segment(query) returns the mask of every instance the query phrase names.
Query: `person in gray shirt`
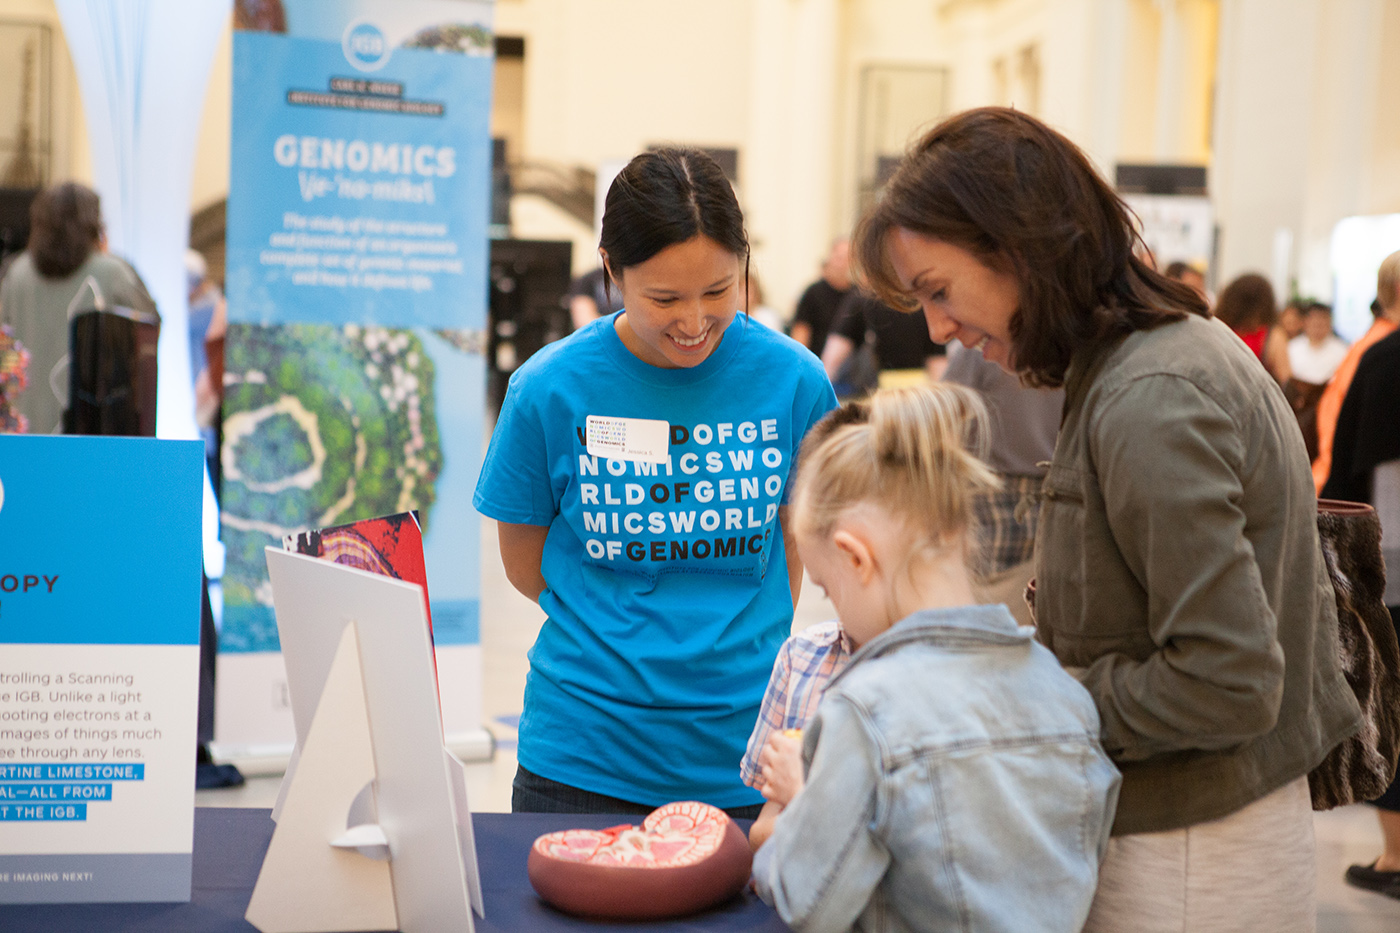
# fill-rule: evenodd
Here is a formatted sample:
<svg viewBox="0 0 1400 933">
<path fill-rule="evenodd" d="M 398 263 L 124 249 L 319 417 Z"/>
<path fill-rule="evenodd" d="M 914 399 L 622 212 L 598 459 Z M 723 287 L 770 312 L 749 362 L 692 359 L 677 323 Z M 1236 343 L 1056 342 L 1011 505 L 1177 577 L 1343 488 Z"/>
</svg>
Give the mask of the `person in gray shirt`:
<svg viewBox="0 0 1400 933">
<path fill-rule="evenodd" d="M 949 361 L 943 379 L 978 391 L 987 406 L 991 420 L 988 463 L 1004 481 L 1002 489 L 978 494 L 973 501 L 977 540 L 977 558 L 974 562 L 975 581 L 982 602 L 1006 604 L 1020 624 L 1033 624 L 1022 593 L 1033 574 L 1033 554 L 1039 508 L 1040 487 L 1053 454 L 1064 402 L 1064 390 L 1023 386 L 1020 378 L 953 340 L 948 346 Z"/>
<path fill-rule="evenodd" d="M 39 194 L 31 207 L 31 231 L 27 249 L 9 267 L 0 283 L 0 323 L 11 324 L 16 337 L 30 350 L 29 389 L 18 397 L 17 408 L 28 420 L 30 434 L 60 433 L 63 412 L 68 400 L 69 321 L 76 311 L 125 307 L 158 319 L 155 304 L 138 274 L 127 262 L 107 252 L 98 194 L 83 185 L 67 181 Z"/>
</svg>

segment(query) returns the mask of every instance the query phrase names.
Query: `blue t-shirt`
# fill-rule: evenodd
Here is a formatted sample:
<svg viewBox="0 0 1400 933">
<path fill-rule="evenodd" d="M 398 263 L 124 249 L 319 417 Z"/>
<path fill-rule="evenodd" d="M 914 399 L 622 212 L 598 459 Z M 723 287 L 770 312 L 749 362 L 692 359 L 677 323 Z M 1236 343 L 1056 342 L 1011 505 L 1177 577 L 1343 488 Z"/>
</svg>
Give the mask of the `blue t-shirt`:
<svg viewBox="0 0 1400 933">
<path fill-rule="evenodd" d="M 788 477 L 803 436 L 837 402 L 819 361 L 798 343 L 739 314 L 711 356 L 694 368 L 664 369 L 642 362 L 627 349 L 615 331 L 616 315 L 604 317 L 536 354 L 513 375 L 475 493 L 477 510 L 502 522 L 549 526 L 541 567 L 547 587 L 538 600 L 548 617 L 532 650 L 519 733 L 518 762 L 538 775 L 594 792 L 647 805 L 694 798 L 724 808 L 760 802 L 761 798 L 738 780 L 737 769 L 779 646 L 789 633 L 793 609 L 777 508 L 786 501 Z M 585 443 L 589 415 L 662 421 L 670 424 L 669 460 L 656 464 L 590 456 Z"/>
</svg>

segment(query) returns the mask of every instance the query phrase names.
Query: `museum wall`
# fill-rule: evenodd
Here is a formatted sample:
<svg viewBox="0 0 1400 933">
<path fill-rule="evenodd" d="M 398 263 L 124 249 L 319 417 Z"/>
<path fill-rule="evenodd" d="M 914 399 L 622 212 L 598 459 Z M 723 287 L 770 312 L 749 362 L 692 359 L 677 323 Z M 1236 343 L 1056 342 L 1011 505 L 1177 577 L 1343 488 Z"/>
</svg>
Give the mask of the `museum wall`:
<svg viewBox="0 0 1400 933">
<path fill-rule="evenodd" d="M 48 92 L 51 105 L 49 123 L 51 155 L 46 174 L 49 181 L 73 178 L 90 182 L 92 174 L 88 142 L 77 78 L 67 47 L 53 0 L 0 0 L 0 26 L 42 25 L 47 31 L 52 58 L 48 72 Z M 12 139 L 17 135 L 23 74 L 22 39 L 0 63 L 0 136 Z M 37 58 L 32 78 L 42 83 Z M 35 124 L 43 122 L 34 114 Z M 34 96 L 40 93 L 36 86 Z"/>
<path fill-rule="evenodd" d="M 1400 0 L 1222 0 L 1212 192 L 1221 229 L 1219 263 L 1224 278 L 1251 268 L 1266 272 L 1279 285 L 1326 299 L 1332 292 L 1329 247 L 1333 227 L 1346 216 L 1400 212 L 1400 185 L 1396 180 L 1400 152 L 1400 64 L 1384 51 L 1400 48 Z"/>
<path fill-rule="evenodd" d="M 1326 245 L 1332 228 L 1344 216 L 1400 210 L 1400 56 L 1382 56 L 1382 48 L 1400 48 L 1400 0 L 717 0 L 701 5 L 659 5 L 646 0 L 497 0 L 497 34 L 525 40 L 523 57 L 499 60 L 495 131 L 509 138 L 508 160 L 533 172 L 519 177 L 572 184 L 652 143 L 673 141 L 738 150 L 738 188 L 748 216 L 756 265 L 772 305 L 788 312 L 833 237 L 846 232 L 877 189 L 882 168 L 921 130 L 949 112 L 988 103 L 1009 104 L 1036 114 L 1077 140 L 1110 178 L 1117 162 L 1206 163 L 1221 229 L 1216 281 L 1253 268 L 1325 298 L 1330 290 Z M 53 31 L 53 176 L 91 179 L 81 102 L 51 0 L 0 0 L 0 19 L 49 22 Z M 219 202 L 227 191 L 231 40 L 227 31 L 213 60 L 191 195 L 194 210 Z M 593 224 L 528 183 L 512 201 L 512 233 L 517 237 L 573 240 L 576 272 L 593 265 Z"/>
<path fill-rule="evenodd" d="M 201 122 L 191 193 L 191 214 L 227 198 L 229 184 L 232 81 L 232 21 L 231 18 L 220 38 L 211 66 Z"/>
</svg>

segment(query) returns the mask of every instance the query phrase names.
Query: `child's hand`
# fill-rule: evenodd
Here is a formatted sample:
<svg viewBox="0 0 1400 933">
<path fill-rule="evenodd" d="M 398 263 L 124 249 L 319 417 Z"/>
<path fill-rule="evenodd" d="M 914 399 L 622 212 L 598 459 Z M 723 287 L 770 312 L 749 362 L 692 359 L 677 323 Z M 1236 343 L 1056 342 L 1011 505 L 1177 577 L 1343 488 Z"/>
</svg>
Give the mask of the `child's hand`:
<svg viewBox="0 0 1400 933">
<path fill-rule="evenodd" d="M 775 801 L 769 800 L 763 806 L 759 815 L 750 828 L 748 837 L 751 851 L 756 853 L 771 835 L 778 814 L 783 810 L 783 806 Z"/>
<path fill-rule="evenodd" d="M 758 788 L 766 799 L 786 807 L 801 790 L 804 782 L 801 757 L 802 742 L 799 733 L 796 737 L 786 732 L 771 734 L 759 757 L 761 782 Z"/>
</svg>

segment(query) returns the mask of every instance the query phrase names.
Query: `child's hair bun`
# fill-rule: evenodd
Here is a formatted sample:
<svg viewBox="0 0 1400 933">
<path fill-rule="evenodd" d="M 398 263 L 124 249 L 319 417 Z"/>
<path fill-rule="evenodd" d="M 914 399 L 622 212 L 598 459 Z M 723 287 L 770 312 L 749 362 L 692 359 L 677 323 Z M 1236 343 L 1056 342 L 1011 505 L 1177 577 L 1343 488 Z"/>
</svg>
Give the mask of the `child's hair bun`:
<svg viewBox="0 0 1400 933">
<path fill-rule="evenodd" d="M 1000 481 L 984 460 L 989 442 L 988 417 L 984 403 L 974 391 L 948 382 L 925 386 L 883 390 L 865 399 L 846 403 L 823 418 L 805 439 L 798 470 L 796 497 L 805 526 L 823 532 L 841 511 L 860 502 L 875 502 L 926 527 L 933 538 L 968 527 L 972 497 L 979 492 L 1000 488 Z"/>
</svg>

